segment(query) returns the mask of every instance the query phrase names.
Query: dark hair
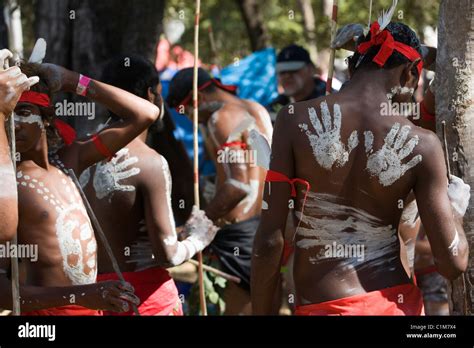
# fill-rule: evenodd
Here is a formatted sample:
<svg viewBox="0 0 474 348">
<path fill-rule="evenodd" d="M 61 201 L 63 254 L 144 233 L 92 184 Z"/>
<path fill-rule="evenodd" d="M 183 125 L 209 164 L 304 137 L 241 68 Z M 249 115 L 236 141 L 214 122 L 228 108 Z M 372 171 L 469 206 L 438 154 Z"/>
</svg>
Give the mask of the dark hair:
<svg viewBox="0 0 474 348">
<path fill-rule="evenodd" d="M 54 124 L 55 114 L 54 108 L 52 102 L 54 94 L 50 92 L 50 88 L 43 75 L 41 69 L 41 65 L 36 63 L 30 63 L 22 61 L 19 66 L 20 70 L 28 77 L 34 76 L 38 76 L 40 78 L 38 83 L 30 87 L 30 91 L 47 94 L 51 101 L 51 107 L 44 107 L 36 105 L 39 109 L 41 114 L 41 117 L 49 123 L 49 125 L 45 127 L 47 136 L 47 140 L 49 149 L 53 151 L 58 149 L 63 146 L 63 141 L 58 132 Z"/>
<path fill-rule="evenodd" d="M 420 42 L 415 32 L 405 24 L 397 22 L 397 23 L 392 22 L 387 25 L 386 29 L 391 33 L 395 41 L 405 44 L 417 50 L 420 55 L 422 55 Z M 354 72 L 359 68 L 373 66 L 380 67 L 372 61 L 373 59 L 379 51 L 381 46 L 377 45 L 372 47 L 363 55 L 356 51 L 353 56 L 349 57 L 349 69 Z M 410 60 L 399 52 L 394 50 L 391 56 L 387 60 L 383 68 L 386 69 L 390 69 L 410 62 Z M 357 43 L 358 45 L 364 42 L 370 41 L 371 37 L 370 32 L 365 36 L 361 36 Z M 415 68 L 417 76 L 418 72 Z"/>
<path fill-rule="evenodd" d="M 160 81 L 158 71 L 152 63 L 142 56 L 132 54 L 130 55 L 121 55 L 114 58 L 107 62 L 103 71 L 101 80 L 105 83 L 118 87 L 144 99 L 148 99 L 148 89 L 151 88 L 153 92 Z"/>
</svg>

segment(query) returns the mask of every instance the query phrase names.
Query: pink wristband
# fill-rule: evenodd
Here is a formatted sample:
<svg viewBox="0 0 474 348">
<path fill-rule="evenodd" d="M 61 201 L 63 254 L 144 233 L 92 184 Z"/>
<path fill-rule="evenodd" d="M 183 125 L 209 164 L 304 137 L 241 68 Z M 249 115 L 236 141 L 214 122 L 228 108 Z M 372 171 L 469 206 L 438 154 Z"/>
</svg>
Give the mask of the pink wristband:
<svg viewBox="0 0 474 348">
<path fill-rule="evenodd" d="M 77 94 L 82 96 L 86 96 L 87 90 L 91 80 L 90 78 L 81 74 L 80 75 L 80 76 L 77 87 L 76 88 L 76 92 Z"/>
</svg>

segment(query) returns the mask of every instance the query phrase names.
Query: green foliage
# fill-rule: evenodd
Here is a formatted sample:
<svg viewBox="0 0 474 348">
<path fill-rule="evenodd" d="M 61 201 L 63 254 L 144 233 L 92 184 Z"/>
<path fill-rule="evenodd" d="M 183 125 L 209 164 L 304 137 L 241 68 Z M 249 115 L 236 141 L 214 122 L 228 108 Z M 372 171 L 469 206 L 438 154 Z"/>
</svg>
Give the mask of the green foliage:
<svg viewBox="0 0 474 348">
<path fill-rule="evenodd" d="M 206 298 L 208 314 L 211 315 L 223 315 L 225 308 L 225 303 L 222 297 L 227 282 L 224 278 L 217 276 L 213 273 L 203 271 L 203 281 Z M 189 304 L 189 315 L 200 315 L 201 311 L 200 310 L 199 286 L 197 281 L 192 287 L 188 302 Z M 205 258 L 204 263 L 213 267 L 218 267 L 218 261 L 211 262 L 209 259 Z"/>
<path fill-rule="evenodd" d="M 238 7 L 234 1 L 205 0 L 201 2 L 200 56 L 204 62 L 212 62 L 208 31 L 208 27 L 212 24 L 219 58 L 222 66 L 232 63 L 235 57 L 242 57 L 248 55 L 251 51 L 245 25 Z M 259 4 L 270 39 L 271 45 L 279 49 L 291 43 L 295 43 L 306 46 L 306 42 L 302 23 L 303 19 L 297 0 L 260 0 Z M 423 28 L 427 25 L 436 26 L 439 6 L 439 0 L 400 0 L 394 19 L 406 23 L 416 30 L 419 35 L 423 38 Z M 191 0 L 168 0 L 165 19 L 173 18 L 178 19 L 179 11 L 183 11 L 186 31 L 180 44 L 192 52 L 193 48 L 193 23 L 195 2 Z M 367 24 L 369 19 L 369 0 L 340 0 L 338 24 L 340 26 L 350 23 L 360 23 Z M 323 0 L 312 0 L 316 23 L 316 34 L 318 49 L 320 50 L 328 47 L 330 40 L 330 22 L 328 17 L 323 14 Z M 393 0 L 373 0 L 372 22 L 376 19 L 381 10 L 389 8 Z"/>
</svg>

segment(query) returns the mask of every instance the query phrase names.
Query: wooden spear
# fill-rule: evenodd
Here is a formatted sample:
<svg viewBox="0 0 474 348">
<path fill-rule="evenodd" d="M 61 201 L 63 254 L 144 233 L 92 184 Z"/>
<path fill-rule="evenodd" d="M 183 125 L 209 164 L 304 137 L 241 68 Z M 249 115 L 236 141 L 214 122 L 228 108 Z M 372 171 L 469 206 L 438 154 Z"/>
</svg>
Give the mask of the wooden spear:
<svg viewBox="0 0 474 348">
<path fill-rule="evenodd" d="M 199 184 L 199 165 L 198 132 L 198 71 L 199 49 L 199 33 L 200 11 L 200 7 L 201 3 L 200 0 L 196 0 L 194 31 L 194 53 L 193 88 L 193 136 L 194 158 L 194 204 L 200 209 Z M 201 311 L 203 316 L 207 316 L 207 308 L 204 288 L 203 275 L 203 263 L 202 252 L 198 252 L 198 276 Z"/>
<path fill-rule="evenodd" d="M 100 239 L 112 264 L 113 268 L 119 279 L 123 282 L 125 282 L 123 275 L 120 270 L 117 260 L 114 255 L 112 249 L 104 232 L 103 231 L 97 218 L 89 203 L 87 198 L 73 170 L 68 168 L 68 173 L 71 178 L 75 184 L 80 194 L 89 216 Z M 140 316 L 137 308 L 135 304 L 132 304 L 132 308 L 136 316 Z"/>
<path fill-rule="evenodd" d="M 9 0 L 7 6 L 7 11 L 8 15 L 7 18 L 9 33 L 9 46 L 15 58 L 19 59 L 22 53 L 23 39 L 20 14 L 20 10 L 16 0 Z M 19 276 L 18 255 L 11 258 L 12 288 L 12 299 L 13 303 L 12 308 L 12 315 L 19 316 L 21 312 L 20 305 L 20 293 Z M 8 128 L 9 136 L 9 142 L 13 167 L 16 174 L 16 145 L 14 120 L 13 115 L 10 115 Z M 17 248 L 18 239 L 16 233 L 10 243 L 13 248 Z M 6 67 L 8 69 L 8 62 Z"/>
</svg>

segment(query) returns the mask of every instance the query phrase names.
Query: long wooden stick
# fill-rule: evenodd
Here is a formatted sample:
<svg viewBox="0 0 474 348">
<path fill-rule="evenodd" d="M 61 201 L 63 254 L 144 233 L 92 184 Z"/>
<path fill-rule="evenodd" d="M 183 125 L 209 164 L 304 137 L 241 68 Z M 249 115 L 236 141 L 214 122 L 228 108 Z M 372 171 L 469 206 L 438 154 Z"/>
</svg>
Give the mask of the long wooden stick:
<svg viewBox="0 0 474 348">
<path fill-rule="evenodd" d="M 6 3 L 8 15 L 7 21 L 8 23 L 9 45 L 10 50 L 17 59 L 22 53 L 23 39 L 20 14 L 20 10 L 16 0 L 10 0 Z M 19 316 L 21 312 L 20 303 L 20 294 L 18 256 L 17 254 L 16 256 L 11 258 L 12 288 L 12 315 Z M 10 115 L 8 128 L 9 136 L 9 142 L 12 162 L 15 174 L 16 174 L 16 146 L 14 120 L 13 115 Z M 13 248 L 17 249 L 17 242 L 18 244 L 17 233 L 10 242 Z M 5 68 L 8 68 L 8 60 L 7 65 Z"/>
<path fill-rule="evenodd" d="M 198 132 L 198 72 L 199 50 L 199 33 L 200 11 L 200 0 L 196 0 L 196 2 L 194 32 L 194 59 L 193 82 L 193 137 L 194 159 L 194 204 L 200 209 L 199 186 L 199 165 Z M 202 315 L 207 316 L 207 309 L 203 279 L 203 265 L 202 252 L 198 252 L 198 260 L 199 264 L 198 269 L 199 289 L 201 309 Z"/>
<path fill-rule="evenodd" d="M 12 285 L 12 299 L 13 303 L 12 310 L 12 315 L 19 316 L 21 312 L 20 303 L 20 295 L 19 272 L 18 255 L 13 256 L 15 257 L 11 257 Z M 9 118 L 9 122 L 8 126 L 9 132 L 9 142 L 14 173 L 16 173 L 16 146 L 15 131 L 14 118 L 12 113 Z M 13 248 L 17 249 L 17 234 L 16 232 L 13 238 L 10 243 Z"/>
<path fill-rule="evenodd" d="M 327 80 L 326 83 L 326 95 L 327 95 L 331 94 L 332 90 L 332 83 L 334 72 L 335 53 L 336 49 L 335 48 L 331 48 L 330 55 L 329 67 Z M 337 32 L 337 23 L 338 5 L 338 1 L 340 0 L 333 0 L 333 7 L 331 21 L 331 42 L 333 42 L 336 36 Z"/>
<path fill-rule="evenodd" d="M 207 271 L 215 274 L 225 279 L 236 283 L 240 283 L 241 279 L 235 276 L 229 274 L 210 266 L 203 264 L 203 269 Z M 196 266 L 200 265 L 199 264 L 196 260 L 192 259 L 188 259 L 190 260 L 186 261 Z"/>
<path fill-rule="evenodd" d="M 442 131 L 443 141 L 445 153 L 445 161 L 447 169 L 448 181 L 451 181 L 451 172 L 449 160 L 449 153 L 447 144 L 446 125 L 446 121 L 443 120 L 441 123 L 442 123 Z"/>
<path fill-rule="evenodd" d="M 68 173 L 71 178 L 75 184 L 80 194 L 89 216 L 100 239 L 105 249 L 107 254 L 111 261 L 115 272 L 120 280 L 123 282 L 126 282 L 120 269 L 117 260 L 114 255 L 112 249 L 108 240 L 103 231 L 97 218 L 90 205 L 86 196 L 83 191 L 81 186 L 73 170 L 68 168 Z M 136 316 L 140 315 L 137 308 L 135 304 L 132 304 L 132 308 Z"/>
</svg>

